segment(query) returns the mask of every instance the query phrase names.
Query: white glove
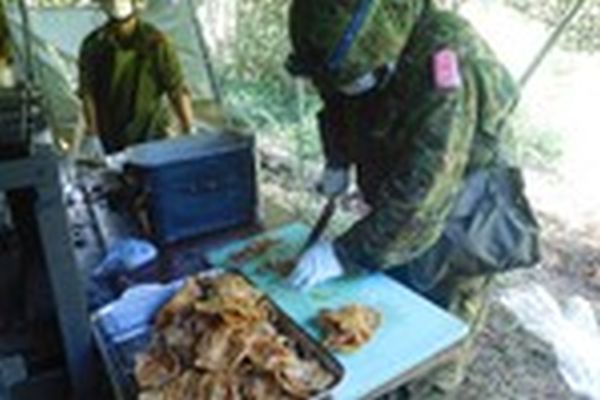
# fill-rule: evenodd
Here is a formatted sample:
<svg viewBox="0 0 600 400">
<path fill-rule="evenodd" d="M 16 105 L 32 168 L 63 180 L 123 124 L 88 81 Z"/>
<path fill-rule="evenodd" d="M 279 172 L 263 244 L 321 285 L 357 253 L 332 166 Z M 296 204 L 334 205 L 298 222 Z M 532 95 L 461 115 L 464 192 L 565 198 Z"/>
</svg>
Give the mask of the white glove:
<svg viewBox="0 0 600 400">
<path fill-rule="evenodd" d="M 129 271 L 133 271 L 153 261 L 158 255 L 158 251 L 154 245 L 146 241 L 132 238 L 119 240 L 111 246 L 103 260 L 93 271 L 93 276 L 98 277 L 107 276 L 114 273 L 125 273 Z"/>
<path fill-rule="evenodd" d="M 103 160 L 105 155 L 104 149 L 99 137 L 96 135 L 92 135 L 86 134 L 83 138 L 77 150 L 77 158 L 84 158 L 94 160 Z"/>
<path fill-rule="evenodd" d="M 129 155 L 126 149 L 120 152 L 112 154 L 106 157 L 105 162 L 106 160 L 106 165 L 109 170 L 117 172 L 123 172 L 124 167 L 127 163 L 129 159 Z"/>
<path fill-rule="evenodd" d="M 350 176 L 348 168 L 326 168 L 323 172 L 316 186 L 317 191 L 324 196 L 329 197 L 336 197 L 343 194 L 348 190 L 350 183 Z"/>
<path fill-rule="evenodd" d="M 312 246 L 301 258 L 298 264 L 288 278 L 289 283 L 297 289 L 306 290 L 318 284 L 343 275 L 345 271 L 342 265 L 336 255 L 332 243 L 323 241 Z"/>
</svg>

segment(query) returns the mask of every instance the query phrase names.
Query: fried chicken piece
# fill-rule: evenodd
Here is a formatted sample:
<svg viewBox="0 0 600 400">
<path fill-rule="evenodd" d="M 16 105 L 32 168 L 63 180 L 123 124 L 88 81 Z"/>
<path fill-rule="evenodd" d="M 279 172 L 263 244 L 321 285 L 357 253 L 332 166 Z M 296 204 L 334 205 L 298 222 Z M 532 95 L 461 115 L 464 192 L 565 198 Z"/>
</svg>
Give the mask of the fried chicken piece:
<svg viewBox="0 0 600 400">
<path fill-rule="evenodd" d="M 296 398 L 288 394 L 283 390 L 275 379 L 272 374 L 249 371 L 241 376 L 241 394 L 245 400 L 291 400 Z"/>
<path fill-rule="evenodd" d="M 292 350 L 287 344 L 287 340 L 285 337 L 278 335 L 268 335 L 270 336 L 253 337 L 248 352 L 248 357 L 254 366 L 266 371 L 273 371 L 286 360 L 295 356 Z"/>
<path fill-rule="evenodd" d="M 171 324 L 177 316 L 193 310 L 193 306 L 196 299 L 202 296 L 203 291 L 194 278 L 188 278 L 185 282 L 184 287 L 160 310 L 155 319 L 155 325 L 158 330 L 160 330 Z"/>
<path fill-rule="evenodd" d="M 194 367 L 208 371 L 217 371 L 234 370 L 239 363 L 241 362 L 247 351 L 247 346 L 246 342 L 238 332 L 226 326 L 222 326 L 213 330 L 206 332 L 198 341 L 195 348 L 195 354 Z"/>
<path fill-rule="evenodd" d="M 139 394 L 137 398 L 139 400 L 165 400 L 164 393 L 162 390 L 158 389 L 154 390 L 145 391 L 140 393 Z"/>
<path fill-rule="evenodd" d="M 182 375 L 168 383 L 163 389 L 163 400 L 197 400 L 197 382 L 200 378 L 200 374 L 192 370 L 188 370 L 182 374 Z"/>
<path fill-rule="evenodd" d="M 229 374 L 208 372 L 203 374 L 197 382 L 196 391 L 196 399 L 209 400 L 242 400 L 240 381 L 236 376 Z"/>
<path fill-rule="evenodd" d="M 244 278 L 238 275 L 230 274 L 225 274 L 215 279 L 212 285 L 216 296 L 225 299 L 229 299 L 233 301 L 245 301 L 253 303 L 253 304 L 263 297 L 262 293 L 249 284 Z"/>
<path fill-rule="evenodd" d="M 136 355 L 135 360 L 135 367 L 134 372 L 137 383 L 143 389 L 153 389 L 161 387 L 178 376 L 181 371 L 181 364 L 176 354 L 170 350 L 157 346 L 146 352 Z"/>
<path fill-rule="evenodd" d="M 366 306 L 353 304 L 347 306 L 335 311 L 327 310 L 320 311 L 319 322 L 326 334 L 325 345 L 337 351 L 344 352 L 352 352 L 357 350 L 371 339 L 381 322 L 381 316 L 379 312 Z"/>
<path fill-rule="evenodd" d="M 264 305 L 262 293 L 255 289 L 239 276 L 228 274 L 216 279 L 210 289 L 211 297 L 196 302 L 194 306 L 196 312 L 204 314 L 217 315 L 228 325 L 235 327 L 241 327 L 253 324 L 269 317 L 268 311 Z"/>
<path fill-rule="evenodd" d="M 276 380 L 285 391 L 297 397 L 304 398 L 308 398 L 317 393 L 327 388 L 332 383 L 334 379 L 332 375 L 323 369 L 323 367 L 317 361 L 311 360 L 312 361 L 301 360 L 297 358 L 287 358 L 275 373 Z"/>
</svg>

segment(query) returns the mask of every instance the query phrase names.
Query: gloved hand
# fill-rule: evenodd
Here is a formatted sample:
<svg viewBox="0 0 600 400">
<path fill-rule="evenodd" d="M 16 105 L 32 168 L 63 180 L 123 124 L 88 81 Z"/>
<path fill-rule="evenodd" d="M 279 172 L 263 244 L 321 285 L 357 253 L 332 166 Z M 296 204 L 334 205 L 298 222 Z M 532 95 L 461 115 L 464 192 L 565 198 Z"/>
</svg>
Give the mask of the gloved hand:
<svg viewBox="0 0 600 400">
<path fill-rule="evenodd" d="M 288 278 L 289 283 L 297 289 L 306 290 L 318 284 L 343 275 L 345 271 L 342 265 L 336 256 L 332 242 L 324 241 L 316 244 L 307 251 L 303 255 L 295 268 Z"/>
<path fill-rule="evenodd" d="M 108 155 L 105 159 L 106 165 L 109 170 L 119 173 L 123 172 L 124 168 L 127 163 L 129 159 L 129 155 L 126 149 L 120 152 Z"/>
<path fill-rule="evenodd" d="M 154 245 L 146 241 L 137 239 L 131 238 L 120 240 L 111 246 L 103 260 L 93 271 L 92 277 L 104 277 L 116 274 L 131 272 L 153 261 L 158 256 L 158 251 Z"/>
<path fill-rule="evenodd" d="M 334 168 L 326 167 L 316 185 L 317 192 L 326 197 L 336 197 L 343 194 L 348 190 L 350 183 L 350 174 L 348 168 Z"/>
</svg>

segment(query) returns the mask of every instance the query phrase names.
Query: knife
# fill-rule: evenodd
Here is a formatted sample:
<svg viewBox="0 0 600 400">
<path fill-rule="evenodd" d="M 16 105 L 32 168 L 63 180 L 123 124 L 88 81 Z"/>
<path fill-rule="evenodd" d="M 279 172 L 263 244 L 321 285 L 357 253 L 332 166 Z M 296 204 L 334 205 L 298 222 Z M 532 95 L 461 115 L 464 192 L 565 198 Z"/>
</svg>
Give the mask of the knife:
<svg viewBox="0 0 600 400">
<path fill-rule="evenodd" d="M 310 233 L 307 240 L 302 247 L 299 255 L 301 255 L 320 239 L 324 231 L 327 227 L 330 221 L 336 210 L 337 206 L 336 196 L 331 196 L 327 201 L 321 213 L 317 222 Z"/>
</svg>

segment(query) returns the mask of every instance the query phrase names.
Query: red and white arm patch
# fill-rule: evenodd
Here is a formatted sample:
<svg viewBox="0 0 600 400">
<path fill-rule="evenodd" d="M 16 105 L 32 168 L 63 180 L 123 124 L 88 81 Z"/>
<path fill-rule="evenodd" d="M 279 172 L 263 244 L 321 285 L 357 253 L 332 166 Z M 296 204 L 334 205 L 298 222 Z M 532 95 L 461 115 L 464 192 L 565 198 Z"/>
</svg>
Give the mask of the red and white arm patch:
<svg viewBox="0 0 600 400">
<path fill-rule="evenodd" d="M 459 58 L 456 52 L 449 48 L 445 48 L 436 52 L 433 58 L 433 72 L 435 84 L 437 89 L 448 90 L 460 88 L 462 84 L 462 80 L 460 68 Z"/>
</svg>

